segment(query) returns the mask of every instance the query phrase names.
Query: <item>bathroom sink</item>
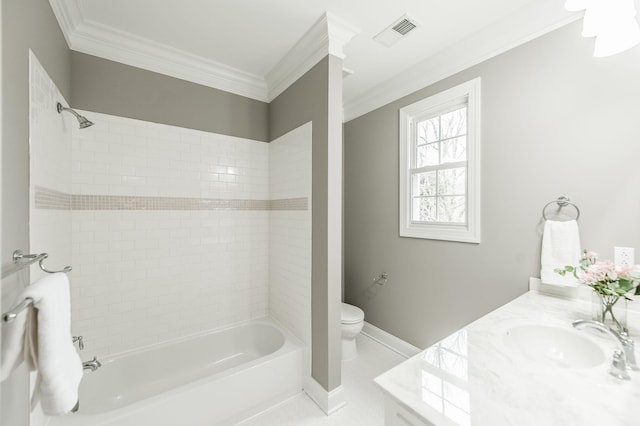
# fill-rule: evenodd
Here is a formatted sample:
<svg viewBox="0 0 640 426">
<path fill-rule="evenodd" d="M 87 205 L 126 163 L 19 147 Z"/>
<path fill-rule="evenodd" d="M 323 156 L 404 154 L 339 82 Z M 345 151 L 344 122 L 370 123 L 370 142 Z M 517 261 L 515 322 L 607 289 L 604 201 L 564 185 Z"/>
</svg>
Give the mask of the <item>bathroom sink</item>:
<svg viewBox="0 0 640 426">
<path fill-rule="evenodd" d="M 505 332 L 504 341 L 507 346 L 518 351 L 527 358 L 533 361 L 554 365 L 558 367 L 579 369 L 592 367 L 605 362 L 605 354 L 599 346 L 587 338 L 574 331 L 550 326 L 536 325 L 522 325 L 511 328 Z"/>
</svg>

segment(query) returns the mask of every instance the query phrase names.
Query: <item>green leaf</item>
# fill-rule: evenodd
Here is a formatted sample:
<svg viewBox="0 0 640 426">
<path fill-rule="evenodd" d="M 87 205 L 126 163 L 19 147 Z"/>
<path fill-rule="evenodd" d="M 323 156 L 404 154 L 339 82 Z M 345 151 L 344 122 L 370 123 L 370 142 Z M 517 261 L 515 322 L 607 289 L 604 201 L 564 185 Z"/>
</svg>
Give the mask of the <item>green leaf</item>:
<svg viewBox="0 0 640 426">
<path fill-rule="evenodd" d="M 625 293 L 632 289 L 634 284 L 633 280 L 626 278 L 620 278 L 619 281 L 619 289 L 624 293 Z"/>
</svg>

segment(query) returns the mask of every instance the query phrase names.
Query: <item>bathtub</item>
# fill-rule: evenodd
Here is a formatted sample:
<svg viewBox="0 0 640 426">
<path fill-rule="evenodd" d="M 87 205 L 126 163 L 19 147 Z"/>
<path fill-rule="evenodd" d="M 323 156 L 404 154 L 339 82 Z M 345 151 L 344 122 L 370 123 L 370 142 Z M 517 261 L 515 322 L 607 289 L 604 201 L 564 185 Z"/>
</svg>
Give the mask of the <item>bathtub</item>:
<svg viewBox="0 0 640 426">
<path fill-rule="evenodd" d="M 110 358 L 101 359 L 103 366 L 95 372 L 86 371 L 80 387 L 80 408 L 78 412 L 52 418 L 49 426 L 137 426 L 141 425 L 168 426 L 191 426 L 230 425 L 259 412 L 302 391 L 303 347 L 295 338 L 267 318 L 233 327 Z"/>
</svg>

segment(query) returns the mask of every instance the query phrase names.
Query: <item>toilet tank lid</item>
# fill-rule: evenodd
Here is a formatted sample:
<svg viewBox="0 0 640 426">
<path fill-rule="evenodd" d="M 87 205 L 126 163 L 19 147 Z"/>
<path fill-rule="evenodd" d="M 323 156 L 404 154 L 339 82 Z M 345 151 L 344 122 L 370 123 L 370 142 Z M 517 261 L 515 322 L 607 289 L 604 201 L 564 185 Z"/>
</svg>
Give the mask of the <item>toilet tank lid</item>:
<svg viewBox="0 0 640 426">
<path fill-rule="evenodd" d="M 341 323 L 354 323 L 359 322 L 364 320 L 364 314 L 363 310 L 355 306 L 348 304 L 342 302 L 341 311 Z"/>
</svg>

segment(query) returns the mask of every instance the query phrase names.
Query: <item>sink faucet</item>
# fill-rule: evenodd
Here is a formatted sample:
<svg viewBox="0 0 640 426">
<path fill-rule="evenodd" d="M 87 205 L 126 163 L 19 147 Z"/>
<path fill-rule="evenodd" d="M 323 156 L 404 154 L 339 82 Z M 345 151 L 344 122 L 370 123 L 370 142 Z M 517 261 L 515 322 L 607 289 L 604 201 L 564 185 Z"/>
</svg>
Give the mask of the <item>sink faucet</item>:
<svg viewBox="0 0 640 426">
<path fill-rule="evenodd" d="M 627 368 L 633 370 L 640 370 L 636 362 L 635 353 L 635 345 L 633 340 L 628 337 L 628 332 L 625 328 L 620 334 L 623 339 L 624 346 L 624 350 L 627 360 Z"/>
<path fill-rule="evenodd" d="M 575 320 L 572 324 L 578 330 L 588 327 L 594 328 L 604 332 L 614 338 L 619 345 L 620 349 L 614 351 L 612 365 L 608 373 L 621 380 L 631 380 L 626 369 L 639 370 L 635 360 L 634 346 L 634 342 L 624 334 L 620 334 L 608 326 L 600 322 L 591 320 Z"/>
<path fill-rule="evenodd" d="M 84 370 L 88 369 L 92 371 L 93 372 L 95 371 L 103 365 L 98 361 L 96 357 L 94 356 L 93 360 L 83 362 L 82 365 Z"/>
</svg>

